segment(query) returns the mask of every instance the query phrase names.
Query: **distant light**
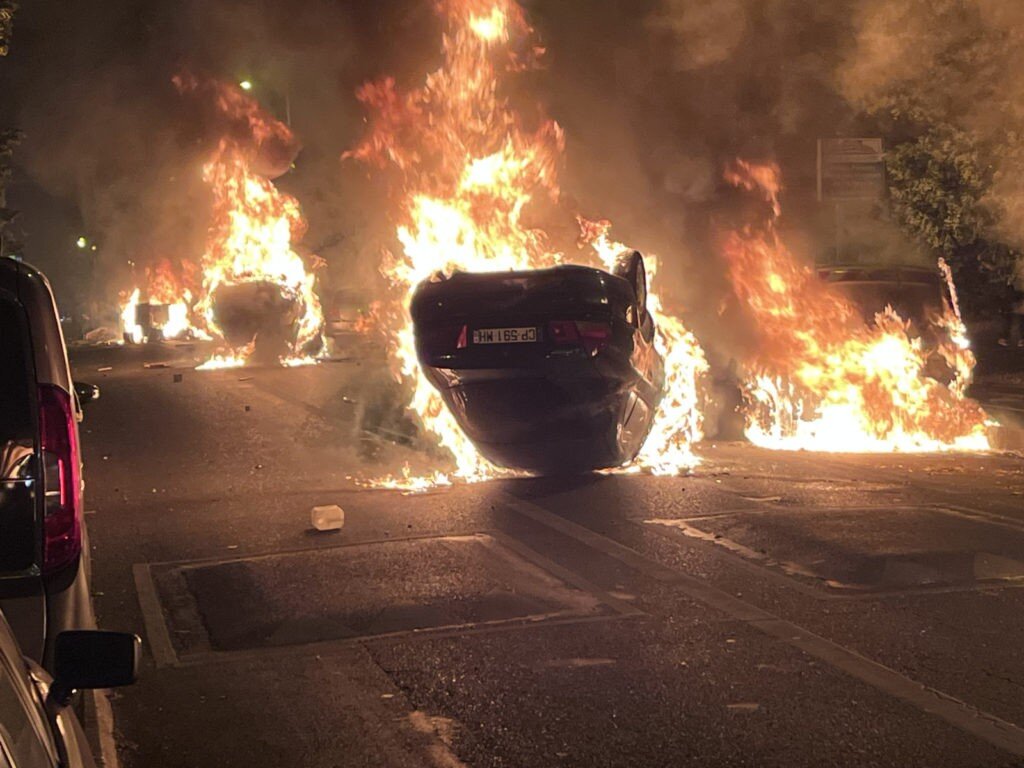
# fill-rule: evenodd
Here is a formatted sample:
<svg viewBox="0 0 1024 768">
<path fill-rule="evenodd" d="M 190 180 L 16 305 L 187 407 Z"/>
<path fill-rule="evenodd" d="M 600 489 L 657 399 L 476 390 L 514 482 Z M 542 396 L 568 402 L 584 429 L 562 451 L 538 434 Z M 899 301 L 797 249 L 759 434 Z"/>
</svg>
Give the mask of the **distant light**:
<svg viewBox="0 0 1024 768">
<path fill-rule="evenodd" d="M 88 246 L 88 242 L 86 236 L 81 236 L 77 239 L 76 244 L 78 248 L 83 249 Z"/>
<path fill-rule="evenodd" d="M 97 246 L 96 245 L 92 245 L 91 248 L 92 251 L 96 251 L 97 250 Z"/>
<path fill-rule="evenodd" d="M 251 81 L 247 80 L 243 80 L 238 84 L 243 90 L 248 91 L 252 90 L 253 85 Z"/>
</svg>

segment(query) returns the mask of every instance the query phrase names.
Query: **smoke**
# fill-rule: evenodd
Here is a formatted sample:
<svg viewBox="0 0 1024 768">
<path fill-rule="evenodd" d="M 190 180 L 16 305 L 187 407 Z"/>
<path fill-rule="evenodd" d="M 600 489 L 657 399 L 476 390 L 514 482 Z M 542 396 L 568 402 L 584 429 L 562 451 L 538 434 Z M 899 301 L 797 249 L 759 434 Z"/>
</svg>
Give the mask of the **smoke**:
<svg viewBox="0 0 1024 768">
<path fill-rule="evenodd" d="M 1024 5 L 1014 0 L 643 0 L 608 3 L 523 1 L 547 49 L 545 70 L 520 74 L 511 96 L 524 105 L 541 101 L 567 132 L 567 154 L 562 186 L 566 243 L 575 213 L 613 219 L 615 237 L 659 256 L 669 293 L 701 335 L 727 345 L 745 332 L 741 324 L 721 321 L 731 295 L 715 242 L 718 225 L 736 206 L 735 193 L 722 187 L 720 170 L 737 156 L 778 162 L 784 171 L 784 235 L 811 259 L 825 250 L 834 236 L 830 213 L 814 201 L 816 138 L 878 131 L 878 122 L 865 116 L 888 111 L 951 123 L 995 148 L 990 208 L 1010 242 L 1024 244 L 1024 51 Z M 392 230 L 385 191 L 356 164 L 337 160 L 364 133 L 363 112 L 353 96 L 359 84 L 387 73 L 408 84 L 436 66 L 441 29 L 430 0 L 363 2 L 252 0 L 159 2 L 34 0 L 19 11 L 17 36 L 5 66 L 26 139 L 17 156 L 24 174 L 54 199 L 73 201 L 83 231 L 100 244 L 98 290 L 111 298 L 129 285 L 132 269 L 166 258 L 194 259 L 202 252 L 210 201 L 199 170 L 215 138 L 173 87 L 170 78 L 183 67 L 233 81 L 249 79 L 262 106 L 290 124 L 304 146 L 294 169 L 276 182 L 301 202 L 310 226 L 304 245 L 328 261 L 324 290 L 375 284 L 381 248 Z M 49 268 L 58 288 L 64 273 L 73 274 L 64 253 L 52 257 L 47 216 L 26 204 L 27 256 Z M 881 254 L 907 250 L 894 230 L 875 249 Z"/>
<path fill-rule="evenodd" d="M 784 201 L 790 226 L 787 237 L 804 244 L 807 257 L 812 259 L 831 240 L 821 235 L 815 189 L 816 138 L 849 130 L 855 116 L 833 80 L 850 30 L 849 2 L 813 3 L 802 0 L 644 0 L 628 3 L 589 4 L 584 14 L 577 3 L 535 4 L 528 10 L 549 52 L 547 67 L 528 87 L 540 92 L 553 117 L 566 129 L 567 165 L 563 187 L 584 215 L 611 219 L 615 238 L 660 258 L 659 281 L 711 354 L 727 357 L 751 335 L 739 313 L 718 252 L 717 237 L 724 220 L 733 218 L 738 196 L 721 184 L 722 169 L 738 156 L 781 162 L 788 191 Z"/>
<path fill-rule="evenodd" d="M 296 3 L 274 0 L 155 2 L 111 0 L 102 4 L 38 0 L 21 9 L 18 30 L 4 77 L 25 140 L 17 155 L 23 195 L 11 203 L 23 210 L 27 257 L 48 271 L 61 294 L 82 293 L 82 257 L 71 245 L 79 232 L 98 245 L 94 291 L 110 304 L 147 265 L 162 258 L 198 260 L 209 221 L 210 197 L 201 177 L 201 166 L 216 143 L 218 126 L 175 90 L 170 78 L 184 69 L 234 82 L 247 79 L 253 83 L 252 95 L 281 120 L 288 119 L 305 147 L 293 170 L 277 183 L 301 200 L 310 223 L 305 245 L 328 260 L 327 284 L 335 274 L 351 280 L 374 269 L 364 249 L 365 232 L 375 220 L 363 177 L 338 164 L 338 157 L 361 131 L 361 116 L 351 96 L 357 84 L 373 72 L 369 62 L 388 61 L 382 36 L 414 23 L 424 14 L 406 4 L 341 4 L 325 0 Z M 70 201 L 76 213 L 53 216 L 61 201 Z"/>
<path fill-rule="evenodd" d="M 874 0 L 860 4 L 854 19 L 854 42 L 837 74 L 837 89 L 857 108 L 868 112 L 891 115 L 919 130 L 930 129 L 948 144 L 959 144 L 978 154 L 977 175 L 983 175 L 989 193 L 979 203 L 990 215 L 992 233 L 980 233 L 1002 239 L 1016 249 L 1024 248 L 1024 6 L 1016 0 L 911 0 L 900 4 Z M 1024 262 L 1017 261 L 1017 281 L 1024 288 Z M 949 153 L 967 153 L 952 146 Z"/>
</svg>

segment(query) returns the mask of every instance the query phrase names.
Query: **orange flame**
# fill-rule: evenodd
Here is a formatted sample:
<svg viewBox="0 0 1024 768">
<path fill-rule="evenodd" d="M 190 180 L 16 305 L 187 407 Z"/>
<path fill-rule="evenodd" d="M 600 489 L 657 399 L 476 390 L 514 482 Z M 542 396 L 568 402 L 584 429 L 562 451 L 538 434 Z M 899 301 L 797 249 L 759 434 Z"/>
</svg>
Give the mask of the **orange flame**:
<svg viewBox="0 0 1024 768">
<path fill-rule="evenodd" d="M 322 308 L 314 290 L 315 276 L 292 246 L 303 236 L 306 226 L 298 201 L 277 189 L 268 177 L 286 171 L 299 147 L 289 128 L 263 111 L 257 102 L 236 87 L 186 74 L 175 77 L 175 83 L 182 92 L 196 92 L 206 97 L 216 109 L 225 134 L 203 169 L 203 177 L 213 195 L 213 213 L 202 261 L 202 289 L 198 307 L 211 334 L 224 338 L 213 311 L 213 302 L 219 287 L 261 281 L 277 285 L 283 297 L 295 303 L 299 314 L 289 356 L 280 361 L 287 365 L 308 362 L 307 350 L 320 336 L 323 326 Z M 229 367 L 246 363 L 254 348 L 253 342 L 238 348 L 223 350 L 201 368 Z"/>
<path fill-rule="evenodd" d="M 655 475 L 677 475 L 700 464 L 691 447 L 703 437 L 700 383 L 709 366 L 695 336 L 687 330 L 680 320 L 666 311 L 660 295 L 655 291 L 658 259 L 649 253 L 644 259 L 649 285 L 647 305 L 656 325 L 655 348 L 664 361 L 665 375 L 664 394 L 650 432 L 639 454 L 626 471 L 646 471 Z M 606 269 L 612 270 L 619 256 L 628 246 L 609 240 L 610 221 L 593 222 L 578 216 L 581 232 L 580 243 L 592 245 Z"/>
<path fill-rule="evenodd" d="M 399 194 L 396 233 L 403 251 L 387 256 L 381 269 L 396 293 L 392 311 L 382 311 L 400 377 L 411 383 L 413 394 L 409 409 L 454 457 L 455 471 L 419 479 L 409 472 L 376 483 L 384 487 L 418 489 L 458 481 L 478 481 L 508 473 L 487 463 L 461 431 L 440 397 L 423 376 L 416 357 L 409 305 L 417 284 L 439 272 L 516 270 L 551 267 L 564 258 L 549 247 L 546 233 L 523 224 L 524 210 L 545 199 L 557 202 L 559 191 L 557 173 L 564 149 L 564 133 L 554 121 L 541 118 L 532 131 L 498 92 L 501 72 L 516 72 L 533 63 L 544 51 L 530 42 L 532 30 L 515 0 L 445 0 L 436 5 L 447 22 L 442 44 L 443 64 L 418 88 L 402 94 L 390 77 L 362 86 L 357 95 L 372 115 L 367 137 L 345 156 L 396 172 Z M 685 450 L 688 456 L 666 459 L 670 449 L 655 448 L 640 465 L 654 469 L 692 465 L 688 442 L 700 429 L 662 425 L 654 442 Z M 677 321 L 664 320 L 661 347 L 690 363 L 703 358 L 694 340 Z M 681 409 L 687 411 L 686 425 L 692 425 L 695 398 L 673 396 L 665 399 L 672 411 L 662 421 L 672 421 Z"/>
<path fill-rule="evenodd" d="M 166 319 L 158 326 L 164 339 L 188 338 L 210 339 L 205 331 L 194 323 L 193 313 L 195 277 L 194 268 L 189 262 L 181 262 L 177 271 L 169 259 L 161 259 L 152 266 L 145 269 L 144 289 L 138 286 L 129 292 L 122 294 L 121 317 L 123 333 L 135 343 L 146 341 L 145 329 L 137 321 L 137 309 L 140 304 L 155 306 L 166 306 Z"/>
<path fill-rule="evenodd" d="M 895 451 L 987 450 L 987 415 L 977 403 L 963 396 L 974 364 L 954 302 L 935 323 L 948 331 L 939 349 L 955 375 L 948 386 L 927 375 L 928 354 L 919 338 L 911 337 L 908 324 L 889 307 L 868 324 L 853 304 L 817 278 L 813 270 L 794 256 L 780 239 L 773 224 L 780 211 L 778 166 L 752 164 L 740 160 L 725 173 L 728 182 L 759 194 L 771 211 L 763 228 L 748 226 L 725 236 L 724 253 L 735 292 L 754 320 L 758 352 L 747 364 L 746 392 L 749 402 L 747 434 L 754 443 L 772 448 L 856 452 Z"/>
</svg>

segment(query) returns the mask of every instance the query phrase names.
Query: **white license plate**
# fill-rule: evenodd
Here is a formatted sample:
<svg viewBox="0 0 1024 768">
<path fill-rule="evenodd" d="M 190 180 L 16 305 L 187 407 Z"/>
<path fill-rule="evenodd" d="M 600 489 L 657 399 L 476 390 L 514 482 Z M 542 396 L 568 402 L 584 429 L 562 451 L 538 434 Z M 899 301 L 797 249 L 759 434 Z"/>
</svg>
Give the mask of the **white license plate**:
<svg viewBox="0 0 1024 768">
<path fill-rule="evenodd" d="M 538 327 L 520 327 L 518 328 L 502 328 L 480 329 L 473 331 L 473 344 L 482 344 L 526 343 L 539 341 Z"/>
</svg>

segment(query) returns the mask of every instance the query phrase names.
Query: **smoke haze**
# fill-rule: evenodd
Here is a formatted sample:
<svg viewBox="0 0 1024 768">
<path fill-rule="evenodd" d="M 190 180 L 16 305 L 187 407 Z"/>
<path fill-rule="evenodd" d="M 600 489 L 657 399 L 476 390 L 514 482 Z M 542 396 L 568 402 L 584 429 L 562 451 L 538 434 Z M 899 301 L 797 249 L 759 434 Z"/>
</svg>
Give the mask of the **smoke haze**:
<svg viewBox="0 0 1024 768">
<path fill-rule="evenodd" d="M 831 235 L 814 195 L 816 138 L 878 130 L 870 114 L 889 109 L 909 90 L 917 95 L 913 106 L 997 144 L 1020 133 L 1024 90 L 1021 40 L 1024 8 L 1011 0 L 836 0 L 641 0 L 594 3 L 531 0 L 526 11 L 548 50 L 545 70 L 515 76 L 512 96 L 519 104 L 541 101 L 567 132 L 564 227 L 571 229 L 570 212 L 613 219 L 617 238 L 660 255 L 674 297 L 694 316 L 694 325 L 714 325 L 729 291 L 714 246 L 716 219 L 728 215 L 734 196 L 721 184 L 721 168 L 736 156 L 780 162 L 784 173 L 787 236 L 811 258 L 822 251 Z M 300 201 L 311 226 L 304 245 L 328 260 L 328 286 L 374 289 L 380 249 L 390 238 L 386 194 L 358 165 L 338 160 L 364 131 L 363 113 L 353 95 L 360 82 L 390 73 L 401 82 L 416 82 L 437 65 L 441 28 L 430 1 L 347 2 L 263 0 L 85 3 L 38 0 L 23 7 L 3 80 L 26 138 L 18 157 L 26 186 L 43 191 L 23 194 L 28 257 L 56 274 L 78 274 L 64 262 L 67 242 L 55 242 L 44 212 L 70 205 L 83 230 L 100 243 L 100 289 L 109 298 L 127 287 L 132 267 L 160 258 L 195 258 L 201 251 L 210 203 L 198 170 L 214 139 L 170 82 L 182 66 L 233 82 L 247 77 L 263 106 L 290 124 L 304 146 L 295 169 L 277 182 Z M 1003 232 L 1024 243 L 1023 151 L 1000 156 L 991 206 L 1003 212 Z"/>
</svg>

